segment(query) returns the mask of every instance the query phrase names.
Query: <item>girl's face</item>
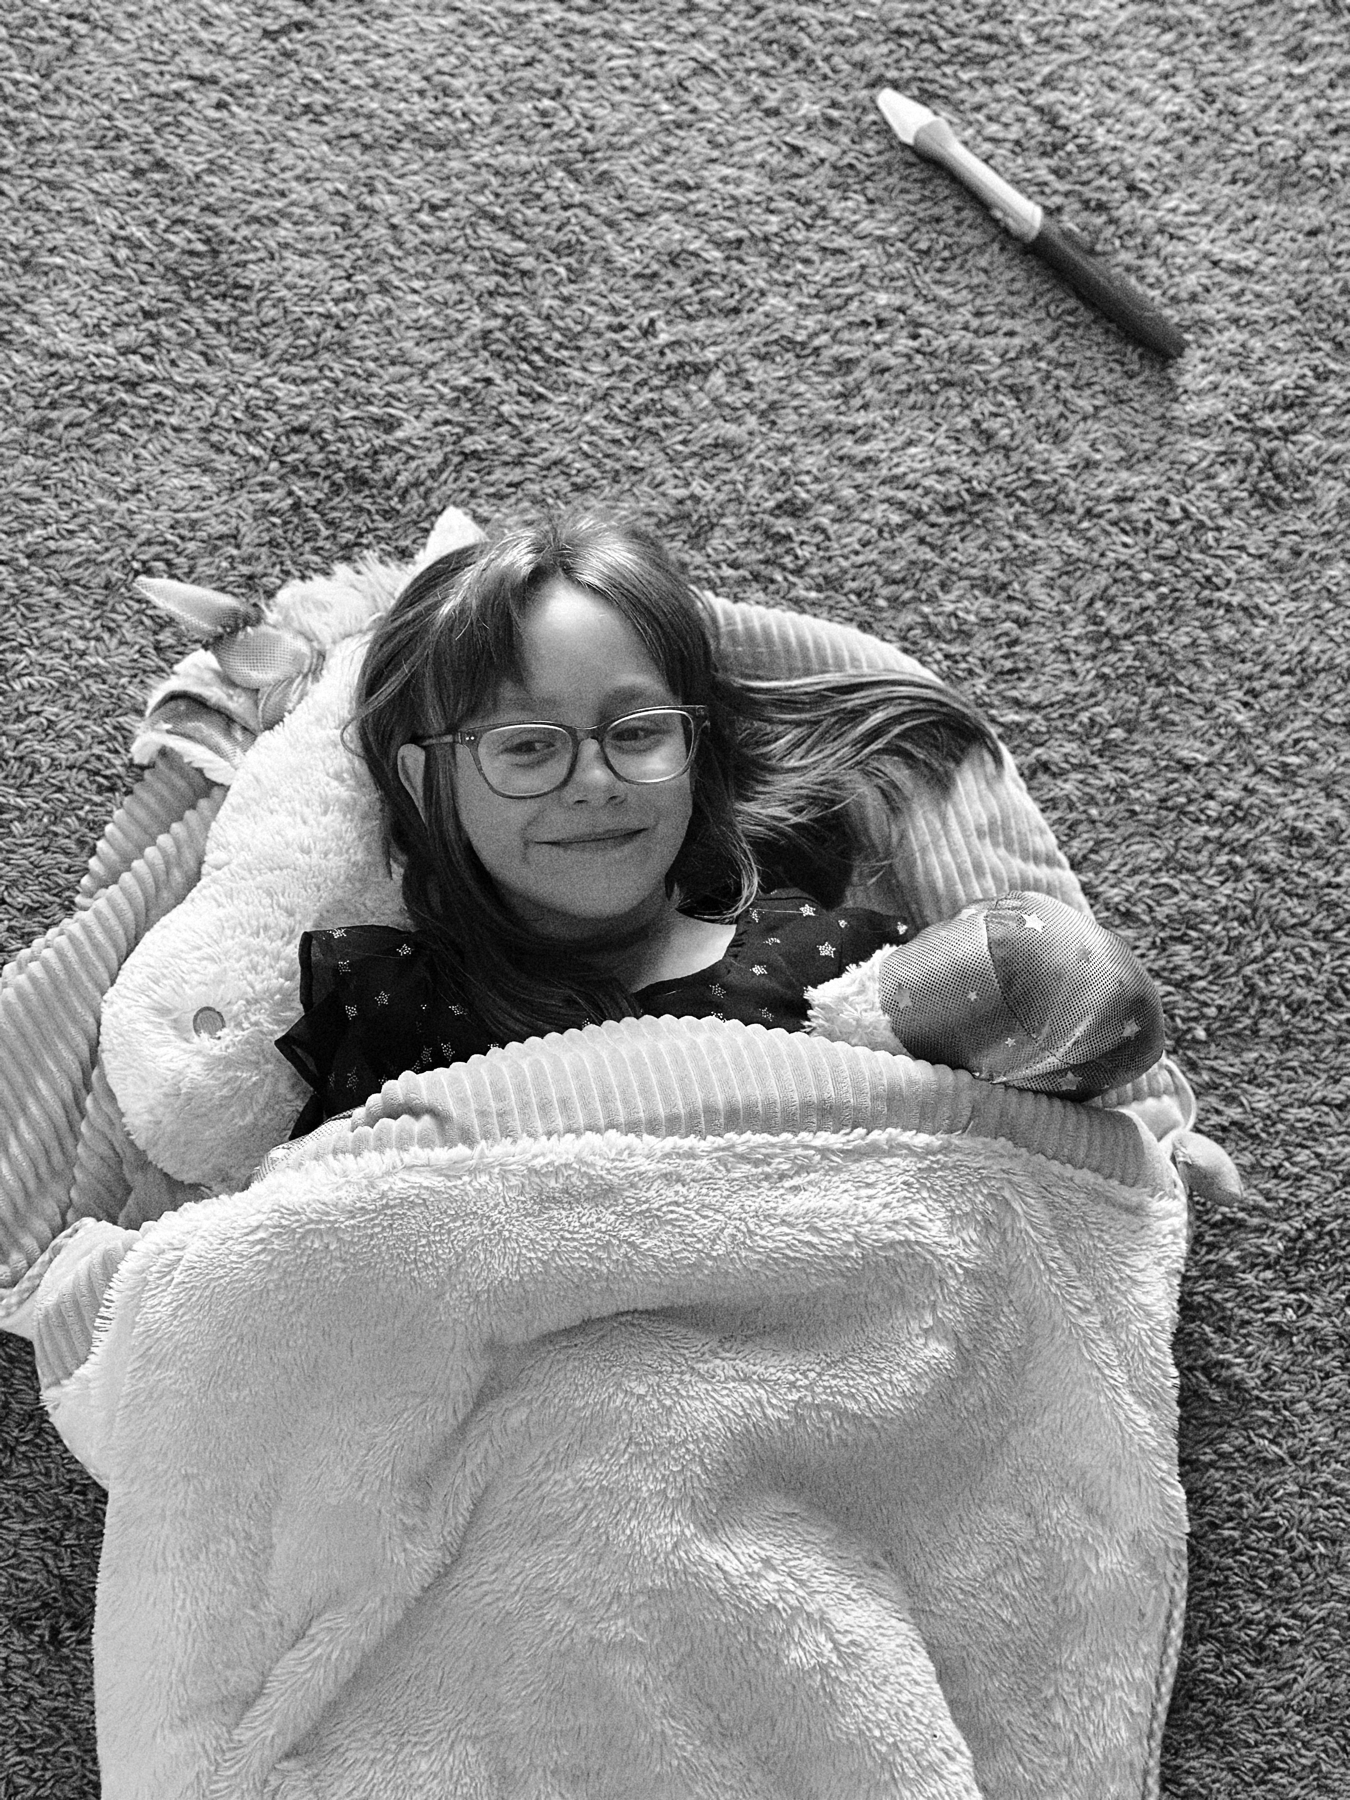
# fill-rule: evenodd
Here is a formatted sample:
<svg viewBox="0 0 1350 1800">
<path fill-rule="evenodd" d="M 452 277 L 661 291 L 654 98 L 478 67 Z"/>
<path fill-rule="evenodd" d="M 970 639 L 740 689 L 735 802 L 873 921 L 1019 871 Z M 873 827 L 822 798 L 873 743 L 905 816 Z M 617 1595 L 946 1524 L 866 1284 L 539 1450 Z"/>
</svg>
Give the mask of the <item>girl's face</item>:
<svg viewBox="0 0 1350 1800">
<path fill-rule="evenodd" d="M 629 785 L 611 772 L 593 739 L 582 742 L 573 774 L 562 788 L 535 798 L 505 798 L 486 786 L 468 746 L 454 745 L 453 781 L 458 817 L 471 844 L 505 901 L 523 921 L 547 936 L 585 938 L 606 927 L 642 923 L 667 905 L 666 877 L 681 848 L 692 815 L 691 773 L 654 785 Z M 487 706 L 461 723 L 471 732 L 506 723 L 556 723 L 587 731 L 636 710 L 681 704 L 634 630 L 612 606 L 559 577 L 540 590 L 521 628 L 523 685 L 505 682 Z"/>
</svg>

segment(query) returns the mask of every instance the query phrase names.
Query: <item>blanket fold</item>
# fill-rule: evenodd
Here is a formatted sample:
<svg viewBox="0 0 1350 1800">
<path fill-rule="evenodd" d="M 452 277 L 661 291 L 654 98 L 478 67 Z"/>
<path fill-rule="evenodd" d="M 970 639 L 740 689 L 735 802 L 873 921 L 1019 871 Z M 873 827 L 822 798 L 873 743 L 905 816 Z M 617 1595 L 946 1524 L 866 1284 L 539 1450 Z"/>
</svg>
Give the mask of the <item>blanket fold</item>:
<svg viewBox="0 0 1350 1800">
<path fill-rule="evenodd" d="M 246 1193 L 189 1205 L 140 1231 L 111 1277 L 91 1355 L 47 1397 L 57 1419 L 90 1421 L 110 1499 L 94 1643 L 104 1800 L 177 1796 L 705 1795 L 1138 1796 L 1156 1790 L 1158 1736 L 1171 1682 L 1184 1583 L 1184 1503 L 1175 1468 L 1175 1386 L 1169 1350 L 1185 1236 L 1185 1200 L 1160 1151 L 1143 1156 L 1126 1180 L 994 1137 L 890 1127 L 656 1136 L 604 1131 L 398 1147 L 372 1143 L 276 1169 Z M 1077 1109 L 1109 1134 L 1121 1121 Z"/>
</svg>

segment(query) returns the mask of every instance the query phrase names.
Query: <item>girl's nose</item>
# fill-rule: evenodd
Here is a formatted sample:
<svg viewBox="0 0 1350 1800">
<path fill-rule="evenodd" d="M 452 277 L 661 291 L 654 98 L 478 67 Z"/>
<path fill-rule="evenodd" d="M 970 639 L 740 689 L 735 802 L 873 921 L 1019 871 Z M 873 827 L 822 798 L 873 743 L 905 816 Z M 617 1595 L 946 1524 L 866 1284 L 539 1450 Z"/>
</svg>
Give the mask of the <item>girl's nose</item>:
<svg viewBox="0 0 1350 1800">
<path fill-rule="evenodd" d="M 600 797 L 622 790 L 624 785 L 605 761 L 599 742 L 593 738 L 582 740 L 579 746 L 577 762 L 567 785 L 567 791 L 579 800 Z"/>
</svg>

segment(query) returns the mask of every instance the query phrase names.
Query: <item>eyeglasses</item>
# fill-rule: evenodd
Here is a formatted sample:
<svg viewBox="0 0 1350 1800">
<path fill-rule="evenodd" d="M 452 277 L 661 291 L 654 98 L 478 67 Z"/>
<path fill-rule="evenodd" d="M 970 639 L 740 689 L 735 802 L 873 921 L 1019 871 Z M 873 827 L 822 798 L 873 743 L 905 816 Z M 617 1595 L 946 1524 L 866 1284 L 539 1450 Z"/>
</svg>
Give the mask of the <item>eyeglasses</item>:
<svg viewBox="0 0 1350 1800">
<path fill-rule="evenodd" d="M 540 797 L 564 786 L 573 776 L 582 741 L 595 739 L 607 768 L 619 779 L 631 785 L 653 785 L 677 779 L 691 766 L 707 719 L 706 707 L 646 709 L 623 716 L 591 730 L 580 732 L 565 725 L 533 722 L 493 726 L 481 731 L 457 731 L 414 740 L 424 747 L 446 744 L 467 746 L 486 785 L 499 796 L 515 798 Z"/>
</svg>

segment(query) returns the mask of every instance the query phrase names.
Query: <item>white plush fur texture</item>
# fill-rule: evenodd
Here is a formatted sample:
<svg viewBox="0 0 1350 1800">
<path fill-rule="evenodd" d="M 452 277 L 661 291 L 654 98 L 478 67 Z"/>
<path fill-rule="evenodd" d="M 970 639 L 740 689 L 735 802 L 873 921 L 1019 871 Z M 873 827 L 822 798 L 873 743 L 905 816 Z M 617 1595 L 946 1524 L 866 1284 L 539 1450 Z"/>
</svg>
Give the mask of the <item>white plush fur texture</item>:
<svg viewBox="0 0 1350 1800">
<path fill-rule="evenodd" d="M 842 975 L 807 991 L 809 1026 L 814 1033 L 830 1040 L 853 1044 L 901 1055 L 909 1054 L 896 1035 L 881 1004 L 879 989 L 879 972 L 892 947 L 884 946 L 870 957 L 848 969 Z"/>
<path fill-rule="evenodd" d="M 331 650 L 322 678 L 296 712 L 261 737 L 245 759 L 213 827 L 200 882 L 189 897 L 141 940 L 104 1000 L 100 1044 L 105 1069 L 132 1138 L 156 1164 L 178 1179 L 224 1191 L 241 1186 L 268 1148 L 286 1137 L 308 1091 L 275 1049 L 273 1040 L 300 1016 L 298 946 L 303 931 L 358 920 L 379 923 L 406 923 L 397 883 L 384 864 L 376 793 L 363 764 L 340 743 L 367 637 L 347 637 Z M 193 1028 L 198 1014 L 209 1010 L 225 1021 L 214 1036 Z"/>
<path fill-rule="evenodd" d="M 693 1800 L 788 1793 L 938 1800 L 1133 1800 L 1156 1789 L 1158 1743 L 1182 1609 L 1185 1514 L 1175 1463 L 1175 1389 L 1169 1351 L 1183 1253 L 1184 1202 L 1174 1182 L 1130 1188 L 991 1140 L 887 1132 L 656 1140 L 610 1133 L 314 1162 L 279 1171 L 245 1195 L 201 1201 L 144 1229 L 114 1275 L 92 1355 L 47 1401 L 110 1489 L 93 1654 L 104 1800 L 534 1796 Z"/>
<path fill-rule="evenodd" d="M 148 1158 L 176 1179 L 221 1193 L 242 1186 L 264 1153 L 287 1135 L 308 1091 L 274 1048 L 274 1039 L 300 1016 L 298 946 L 302 932 L 348 922 L 407 923 L 397 887 L 383 861 L 377 800 L 367 772 L 342 741 L 371 628 L 412 574 L 438 557 L 483 535 L 462 509 L 447 507 L 411 566 L 367 555 L 324 576 L 287 583 L 267 605 L 268 622 L 300 633 L 327 652 L 322 675 L 295 711 L 259 739 L 244 759 L 212 832 L 199 886 L 136 948 L 103 1003 L 99 1054 L 131 1137 Z M 215 1035 L 193 1027 L 199 1015 L 215 1013 L 225 1024 Z"/>
</svg>

